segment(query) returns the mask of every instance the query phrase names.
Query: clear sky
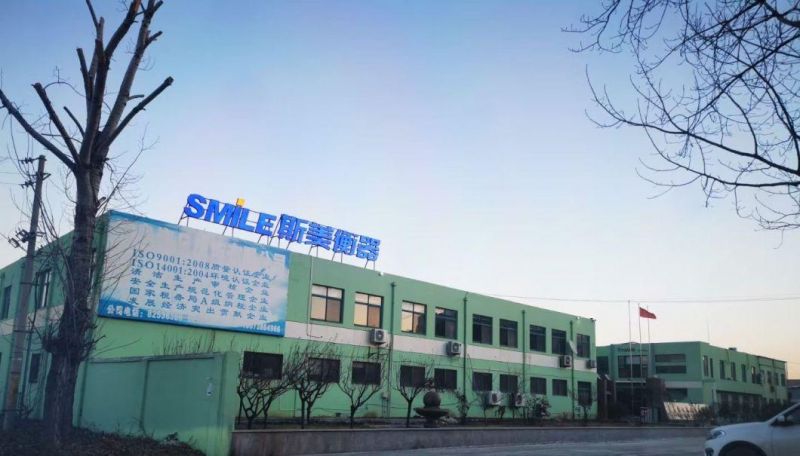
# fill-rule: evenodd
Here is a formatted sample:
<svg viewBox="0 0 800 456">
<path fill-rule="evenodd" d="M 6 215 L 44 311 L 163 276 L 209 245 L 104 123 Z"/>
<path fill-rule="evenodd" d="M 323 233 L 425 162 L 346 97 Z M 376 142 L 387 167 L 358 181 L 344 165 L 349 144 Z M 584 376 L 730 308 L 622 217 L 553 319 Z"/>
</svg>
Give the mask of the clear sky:
<svg viewBox="0 0 800 456">
<path fill-rule="evenodd" d="M 720 200 L 707 207 L 699 188 L 683 188 L 652 200 L 659 191 L 636 175 L 638 159 L 652 153 L 640 130 L 599 130 L 585 116 L 590 104 L 585 72 L 624 98 L 630 63 L 626 55 L 604 56 L 569 53 L 580 37 L 559 31 L 593 6 L 583 2 L 317 1 L 268 2 L 166 1 L 153 26 L 165 32 L 151 50 L 148 68 L 136 81 L 139 93 L 153 88 L 170 74 L 176 81 L 118 142 L 115 153 L 135 154 L 142 133 L 156 144 L 136 163 L 138 209 L 148 217 L 177 221 L 187 194 L 196 192 L 230 202 L 241 196 L 252 209 L 275 213 L 287 212 L 378 237 L 383 241 L 379 270 L 486 294 L 581 299 L 582 303 L 519 298 L 521 302 L 597 318 L 597 344 L 628 340 L 627 305 L 597 301 L 800 296 L 797 268 L 800 233 L 765 233 L 734 214 L 732 200 Z M 50 80 L 57 66 L 63 76 L 79 82 L 75 47 L 91 48 L 91 21 L 81 2 L 5 0 L 0 8 L 0 67 L 3 90 L 32 114 L 41 113 L 30 83 Z M 651 324 L 653 341 L 705 340 L 790 361 L 790 376 L 800 377 L 800 300 L 729 303 L 650 303 L 659 319 Z M 10 162 L 0 163 L 0 233 L 9 234 L 21 224 L 14 201 L 25 202 Z M 48 161 L 47 199 L 56 212 L 63 204 L 57 161 Z M 118 2 L 98 2 L 110 23 L 119 21 Z M 24 254 L 2 243 L 0 265 Z M 0 145 L 5 153 L 10 142 L 8 121 L 0 132 Z M 16 131 L 17 145 L 24 150 L 25 137 Z M 70 102 L 68 92 L 54 92 Z"/>
</svg>

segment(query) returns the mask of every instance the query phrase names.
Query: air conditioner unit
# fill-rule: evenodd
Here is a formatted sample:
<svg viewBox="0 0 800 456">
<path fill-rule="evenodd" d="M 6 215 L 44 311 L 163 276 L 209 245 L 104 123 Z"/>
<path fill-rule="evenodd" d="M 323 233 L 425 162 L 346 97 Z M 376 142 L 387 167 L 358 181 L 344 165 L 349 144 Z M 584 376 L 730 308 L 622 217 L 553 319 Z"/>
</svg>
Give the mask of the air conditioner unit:
<svg viewBox="0 0 800 456">
<path fill-rule="evenodd" d="M 515 393 L 509 397 L 509 405 L 515 407 L 524 407 L 526 403 L 526 398 L 524 394 L 520 393 Z"/>
<path fill-rule="evenodd" d="M 559 358 L 559 366 L 563 368 L 568 368 L 572 367 L 573 363 L 573 359 L 571 355 L 561 355 Z"/>
<path fill-rule="evenodd" d="M 586 365 L 588 369 L 593 369 L 597 368 L 597 364 L 596 360 L 592 359 L 588 359 Z"/>
<path fill-rule="evenodd" d="M 454 341 L 449 341 L 446 345 L 446 351 L 447 355 L 452 356 L 457 356 L 461 355 L 462 351 L 462 345 L 460 342 Z"/>
<path fill-rule="evenodd" d="M 370 343 L 377 345 L 381 345 L 387 342 L 387 334 L 385 330 L 377 328 L 370 330 Z"/>
<path fill-rule="evenodd" d="M 503 393 L 496 391 L 486 392 L 485 399 L 486 405 L 492 406 L 501 405 L 503 398 Z"/>
</svg>

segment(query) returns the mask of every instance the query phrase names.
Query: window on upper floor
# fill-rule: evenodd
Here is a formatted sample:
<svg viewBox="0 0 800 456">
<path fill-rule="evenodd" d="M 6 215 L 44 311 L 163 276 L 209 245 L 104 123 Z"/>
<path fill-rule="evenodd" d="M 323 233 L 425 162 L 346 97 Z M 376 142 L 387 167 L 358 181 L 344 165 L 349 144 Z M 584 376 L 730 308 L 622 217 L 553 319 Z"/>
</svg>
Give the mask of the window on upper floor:
<svg viewBox="0 0 800 456">
<path fill-rule="evenodd" d="M 566 332 L 562 330 L 552 329 L 551 332 L 551 345 L 552 353 L 555 354 L 564 355 L 568 354 L 567 347 L 567 339 Z"/>
<path fill-rule="evenodd" d="M 710 375 L 709 364 L 709 357 L 704 355 L 702 358 L 703 368 L 703 375 L 707 377 Z"/>
<path fill-rule="evenodd" d="M 492 391 L 492 373 L 473 372 L 472 383 L 472 387 L 473 391 Z"/>
<path fill-rule="evenodd" d="M 686 363 L 686 354 L 655 354 L 654 357 L 655 363 Z"/>
<path fill-rule="evenodd" d="M 282 378 L 282 367 L 283 355 L 277 354 L 244 351 L 243 355 L 242 372 L 242 376 L 247 377 L 256 377 L 264 379 L 278 379 Z"/>
<path fill-rule="evenodd" d="M 492 317 L 474 314 L 473 317 L 473 335 L 472 339 L 474 343 L 492 344 L 492 327 L 493 321 Z"/>
<path fill-rule="evenodd" d="M 552 379 L 552 392 L 553 396 L 568 396 L 567 381 L 562 379 Z"/>
<path fill-rule="evenodd" d="M 786 386 L 786 378 L 784 373 L 780 374 L 780 386 Z"/>
<path fill-rule="evenodd" d="M 518 323 L 515 321 L 500 319 L 499 325 L 500 327 L 500 345 L 506 347 L 516 348 L 518 345 L 518 330 L 517 332 Z"/>
<path fill-rule="evenodd" d="M 714 375 L 714 363 L 713 358 L 709 358 L 710 375 L 713 379 Z"/>
<path fill-rule="evenodd" d="M 368 384 L 379 385 L 381 382 L 381 367 L 380 363 L 357 361 L 352 361 L 352 384 Z"/>
<path fill-rule="evenodd" d="M 541 326 L 530 325 L 529 333 L 530 345 L 530 350 L 540 352 L 546 352 L 546 328 Z"/>
<path fill-rule="evenodd" d="M 445 308 L 437 307 L 435 309 L 435 336 L 438 337 L 450 339 L 457 339 L 458 335 L 457 326 L 458 311 Z"/>
<path fill-rule="evenodd" d="M 342 319 L 343 289 L 314 284 L 312 288 L 311 315 L 311 319 L 330 322 L 341 323 Z"/>
<path fill-rule="evenodd" d="M 743 364 L 740 366 L 741 374 L 741 381 L 746 383 L 747 381 L 747 366 Z"/>
<path fill-rule="evenodd" d="M 538 377 L 531 377 L 530 381 L 531 383 L 531 394 L 538 395 L 547 395 L 547 383 L 546 378 Z"/>
<path fill-rule="evenodd" d="M 724 360 L 719 360 L 719 378 L 722 379 L 726 379 L 726 366 Z"/>
<path fill-rule="evenodd" d="M 35 296 L 36 308 L 38 309 L 46 307 L 49 300 L 50 294 L 51 271 L 49 269 L 45 269 L 37 272 L 35 282 L 36 280 Z"/>
<path fill-rule="evenodd" d="M 354 315 L 354 325 L 376 328 L 382 327 L 382 311 L 383 297 L 381 296 L 358 292 L 355 294 Z"/>
<path fill-rule="evenodd" d="M 434 385 L 437 390 L 442 390 L 451 391 L 457 389 L 457 371 L 453 369 L 438 368 L 434 370 Z"/>
<path fill-rule="evenodd" d="M 425 304 L 421 304 L 404 301 L 402 304 L 401 329 L 404 332 L 418 334 L 426 334 L 426 312 L 427 307 Z"/>
<path fill-rule="evenodd" d="M 0 320 L 6 319 L 9 317 L 11 301 L 12 286 L 10 285 L 4 288 L 2 297 L 0 303 Z"/>
<path fill-rule="evenodd" d="M 655 374 L 685 374 L 687 371 L 685 365 L 655 365 Z"/>
<path fill-rule="evenodd" d="M 648 357 L 641 355 L 620 355 L 617 360 L 618 370 L 618 377 L 623 378 L 647 378 L 649 373 L 648 362 Z"/>
<path fill-rule="evenodd" d="M 502 374 L 500 376 L 500 391 L 504 393 L 513 394 L 518 392 L 518 378 L 516 375 Z"/>
<path fill-rule="evenodd" d="M 730 369 L 731 379 L 734 381 L 738 380 L 737 379 L 737 375 L 736 364 L 733 362 L 731 362 L 730 365 Z"/>
<path fill-rule="evenodd" d="M 591 357 L 591 349 L 590 336 L 582 334 L 577 334 L 577 357 L 587 358 Z"/>
</svg>

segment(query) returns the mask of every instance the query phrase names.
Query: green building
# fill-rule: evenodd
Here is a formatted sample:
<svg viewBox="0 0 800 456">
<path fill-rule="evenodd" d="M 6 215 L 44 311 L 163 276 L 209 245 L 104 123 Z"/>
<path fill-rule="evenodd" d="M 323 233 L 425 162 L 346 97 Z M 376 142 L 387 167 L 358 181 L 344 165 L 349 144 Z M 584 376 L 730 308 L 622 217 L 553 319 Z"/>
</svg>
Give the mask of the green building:
<svg viewBox="0 0 800 456">
<path fill-rule="evenodd" d="M 358 417 L 405 418 L 406 403 L 395 388 L 399 382 L 415 383 L 430 373 L 443 396 L 442 407 L 457 411 L 456 391 L 467 393 L 470 417 L 494 417 L 510 410 L 532 396 L 547 396 L 553 416 L 596 412 L 595 320 L 538 308 L 299 253 L 242 239 L 247 233 L 231 237 L 115 212 L 98 223 L 98 282 L 104 285 L 94 292 L 97 344 L 88 362 L 82 367 L 75 407 L 76 424 L 135 433 L 148 418 L 155 433 L 170 431 L 169 424 L 195 420 L 211 406 L 222 426 L 230 426 L 239 409 L 236 388 L 240 372 L 277 376 L 286 357 L 299 346 L 325 346 L 336 358 L 321 362 L 331 383 L 348 374 L 350 382 L 379 382 L 382 390 L 359 410 Z M 29 307 L 29 319 L 38 330 L 58 316 L 62 305 L 61 282 L 63 267 L 44 247 L 36 262 L 36 284 Z M 0 391 L 5 391 L 9 366 L 11 333 L 23 266 L 22 259 L 0 270 Z M 23 384 L 24 403 L 32 416 L 40 416 L 48 361 L 35 329 L 27 342 Z M 314 406 L 313 417 L 347 417 L 350 401 L 335 385 Z M 270 408 L 270 418 L 300 417 L 298 396 L 290 390 Z M 263 322 L 227 328 L 221 326 L 234 311 L 243 322 L 250 313 L 258 319 L 258 289 L 272 306 Z M 271 264 L 269 272 L 241 269 L 254 260 Z M 196 428 L 218 426 L 201 422 L 187 432 L 200 442 Z M 207 307 L 192 315 L 192 296 Z M 151 406 L 164 408 L 156 417 L 144 409 Z M 246 280 L 251 303 L 246 303 L 242 289 Z M 166 362 L 194 359 L 178 368 Z M 182 317 L 171 320 L 175 307 L 181 307 Z M 190 291 L 190 281 L 206 288 Z M 175 292 L 182 282 L 188 293 Z M 497 403 L 485 408 L 487 397 Z M 413 405 L 421 406 L 421 394 Z"/>
<path fill-rule="evenodd" d="M 616 382 L 617 400 L 620 404 L 633 403 L 637 408 L 647 378 L 657 378 L 663 380 L 665 389 L 665 401 L 704 404 L 717 407 L 727 406 L 729 410 L 761 407 L 766 405 L 783 403 L 789 399 L 786 384 L 786 362 L 762 356 L 745 353 L 734 348 L 717 347 L 704 342 L 697 341 L 643 344 L 616 344 L 597 348 L 598 373 L 607 375 Z"/>
</svg>

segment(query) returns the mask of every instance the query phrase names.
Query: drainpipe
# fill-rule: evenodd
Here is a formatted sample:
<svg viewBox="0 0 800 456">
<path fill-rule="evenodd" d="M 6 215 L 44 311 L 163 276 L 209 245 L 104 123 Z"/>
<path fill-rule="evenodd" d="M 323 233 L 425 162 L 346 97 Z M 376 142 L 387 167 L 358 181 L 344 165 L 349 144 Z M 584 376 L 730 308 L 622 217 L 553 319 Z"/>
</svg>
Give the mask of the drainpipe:
<svg viewBox="0 0 800 456">
<path fill-rule="evenodd" d="M 522 311 L 522 385 L 523 387 L 520 393 L 524 394 L 528 390 L 526 387 L 526 383 L 527 378 L 526 373 L 526 361 L 527 363 L 526 354 L 526 340 L 525 336 L 526 320 L 526 310 L 523 309 Z"/>
<path fill-rule="evenodd" d="M 464 306 L 463 313 L 463 356 L 462 354 L 463 360 L 462 362 L 463 364 L 462 387 L 463 393 L 466 397 L 467 391 L 466 387 L 467 383 L 467 313 L 468 295 L 466 292 L 463 301 Z"/>
<path fill-rule="evenodd" d="M 575 385 L 575 357 L 576 353 L 572 352 L 573 361 L 571 364 L 571 384 L 572 392 L 571 396 L 572 404 L 572 420 L 575 421 L 575 398 L 576 394 Z M 570 339 L 575 345 L 574 326 L 574 320 L 570 320 Z"/>
<path fill-rule="evenodd" d="M 392 369 L 393 363 L 393 348 L 395 340 L 395 296 L 396 282 L 391 282 L 390 305 L 390 326 L 389 330 L 391 337 L 391 341 L 389 347 L 387 373 L 387 418 L 391 418 L 391 411 L 392 383 L 393 373 Z"/>
</svg>

